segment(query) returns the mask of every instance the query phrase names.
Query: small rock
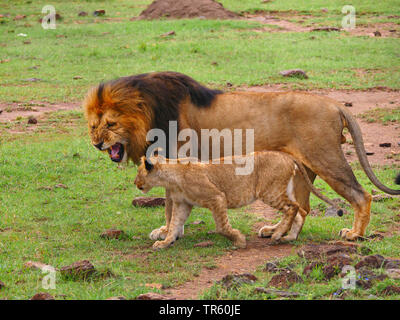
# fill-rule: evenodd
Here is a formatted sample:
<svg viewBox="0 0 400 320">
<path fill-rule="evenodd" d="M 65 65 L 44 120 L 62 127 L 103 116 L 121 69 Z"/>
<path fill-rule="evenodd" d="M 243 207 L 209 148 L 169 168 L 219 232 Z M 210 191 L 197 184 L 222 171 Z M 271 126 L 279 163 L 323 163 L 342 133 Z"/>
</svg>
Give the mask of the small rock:
<svg viewBox="0 0 400 320">
<path fill-rule="evenodd" d="M 23 41 L 23 44 L 27 45 L 32 43 L 31 42 L 30 40 L 29 40 L 25 41 Z"/>
<path fill-rule="evenodd" d="M 329 32 L 336 31 L 340 31 L 340 29 L 335 27 L 317 27 L 319 28 L 315 28 L 310 31 L 324 31 Z"/>
<path fill-rule="evenodd" d="M 282 270 L 279 274 L 273 276 L 268 284 L 270 286 L 278 288 L 289 288 L 291 284 L 295 283 L 299 283 L 303 282 L 302 278 L 295 272 L 293 270 L 289 269 L 284 269 L 286 270 Z"/>
<path fill-rule="evenodd" d="M 302 257 L 308 260 L 318 259 L 340 253 L 347 253 L 349 254 L 353 253 L 357 253 L 357 246 L 353 244 L 349 245 L 339 244 L 332 244 L 334 245 L 327 244 L 315 245 L 307 245 L 297 250 L 297 254 Z"/>
<path fill-rule="evenodd" d="M 104 11 L 106 10 L 97 10 L 93 12 L 93 15 L 96 16 L 104 16 L 106 12 Z"/>
<path fill-rule="evenodd" d="M 165 206 L 165 198 L 151 197 L 138 197 L 134 199 L 133 198 L 132 204 L 133 206 L 144 207 L 150 207 L 161 206 Z"/>
<path fill-rule="evenodd" d="M 216 66 L 219 65 L 217 64 L 219 63 L 215 61 L 210 64 Z"/>
<path fill-rule="evenodd" d="M 352 107 L 353 106 L 352 102 L 346 102 L 343 104 L 347 107 Z"/>
<path fill-rule="evenodd" d="M 262 288 L 264 287 L 257 287 L 254 289 L 254 293 L 262 293 L 275 296 L 289 298 L 294 297 L 298 297 L 300 294 L 296 292 L 290 292 L 281 290 Z"/>
<path fill-rule="evenodd" d="M 210 247 L 214 245 L 214 242 L 212 241 L 203 241 L 205 242 L 200 242 L 194 245 L 194 247 L 200 247 L 204 248 L 206 247 Z"/>
<path fill-rule="evenodd" d="M 152 292 L 148 292 L 150 293 L 141 294 L 138 296 L 137 296 L 136 300 L 176 300 L 175 298 L 171 297 L 170 297 L 156 293 Z"/>
<path fill-rule="evenodd" d="M 16 20 L 21 20 L 26 18 L 26 15 L 16 15 L 13 20 L 15 21 Z"/>
<path fill-rule="evenodd" d="M 386 270 L 386 274 L 389 278 L 396 279 L 400 279 L 400 269 L 388 269 Z"/>
<path fill-rule="evenodd" d="M 236 289 L 242 285 L 245 284 L 250 284 L 254 283 L 257 279 L 258 278 L 253 275 L 248 273 L 243 273 L 245 274 L 231 274 L 227 275 L 217 282 L 217 283 L 221 284 L 226 288 L 229 290 L 232 289 Z"/>
<path fill-rule="evenodd" d="M 365 290 L 367 290 L 371 288 L 373 284 L 372 283 L 371 281 L 363 280 L 357 280 L 356 282 L 356 286 L 359 287 L 360 287 Z"/>
<path fill-rule="evenodd" d="M 124 231 L 120 230 L 113 229 L 109 229 L 105 231 L 100 235 L 101 238 L 106 239 L 119 239 L 125 234 Z"/>
<path fill-rule="evenodd" d="M 174 35 L 176 35 L 175 31 L 171 31 L 167 32 L 161 35 L 161 37 L 166 37 Z"/>
<path fill-rule="evenodd" d="M 73 79 L 74 80 L 82 79 L 84 77 L 80 76 L 74 76 Z"/>
<path fill-rule="evenodd" d="M 37 124 L 38 122 L 38 121 L 35 117 L 31 116 L 28 118 L 28 119 L 27 123 L 30 124 Z"/>
<path fill-rule="evenodd" d="M 280 269 L 276 263 L 271 262 L 267 262 L 266 264 L 265 271 L 270 272 L 276 272 L 280 270 Z"/>
<path fill-rule="evenodd" d="M 61 184 L 57 184 L 53 187 L 58 188 L 68 189 L 68 187 L 66 185 L 59 183 Z"/>
<path fill-rule="evenodd" d="M 84 261 L 79 261 L 67 266 L 65 266 L 60 269 L 60 273 L 64 276 L 71 276 L 75 278 L 83 278 L 83 279 L 89 276 L 95 272 L 96 271 L 94 267 L 90 261 L 86 260 L 82 260 Z"/>
<path fill-rule="evenodd" d="M 231 87 L 234 85 L 232 83 L 228 82 L 226 83 L 227 87 Z"/>
<path fill-rule="evenodd" d="M 390 259 L 385 259 L 383 264 L 385 269 L 400 269 L 400 260 Z"/>
<path fill-rule="evenodd" d="M 300 69 L 293 69 L 289 70 L 285 70 L 280 72 L 280 76 L 281 75 L 285 77 L 295 77 L 299 78 L 308 79 L 308 77 L 304 71 Z"/>
<path fill-rule="evenodd" d="M 44 292 L 40 292 L 42 293 L 38 293 L 33 296 L 30 300 L 55 300 L 53 296 L 48 293 Z"/>
<path fill-rule="evenodd" d="M 42 79 L 38 78 L 26 78 L 28 79 L 23 79 L 23 81 L 30 82 L 35 82 L 42 81 Z"/>
<path fill-rule="evenodd" d="M 112 297 L 105 299 L 108 300 L 127 300 L 125 297 L 121 296 L 115 296 L 117 297 Z"/>
<path fill-rule="evenodd" d="M 385 260 L 383 256 L 379 255 L 372 255 L 364 257 L 360 262 L 358 262 L 355 266 L 356 269 L 367 268 L 379 268 L 383 265 L 384 261 Z"/>
<path fill-rule="evenodd" d="M 380 143 L 379 146 L 384 148 L 388 148 L 391 147 L 391 143 Z"/>
<path fill-rule="evenodd" d="M 376 37 L 381 37 L 382 36 L 381 32 L 377 30 L 378 31 L 373 32 L 373 35 Z"/>
<path fill-rule="evenodd" d="M 325 13 L 329 12 L 330 11 L 326 8 L 322 8 L 321 11 Z"/>
<path fill-rule="evenodd" d="M 343 210 L 337 210 L 337 208 L 330 206 L 332 207 L 327 208 L 325 211 L 325 215 L 326 217 L 330 217 L 343 216 Z"/>
<path fill-rule="evenodd" d="M 385 295 L 396 294 L 400 294 L 400 287 L 392 285 L 387 286 L 385 289 L 384 289 L 382 293 Z"/>
<path fill-rule="evenodd" d="M 1 280 L 0 283 L 0 290 L 6 287 L 6 286 Z"/>
<path fill-rule="evenodd" d="M 82 11 L 78 13 L 78 16 L 86 16 L 89 14 L 87 12 L 83 11 Z"/>
<path fill-rule="evenodd" d="M 375 232 L 373 233 L 366 238 L 371 240 L 374 239 L 376 239 L 380 240 L 384 239 L 384 235 L 383 234 L 378 232 Z"/>
</svg>

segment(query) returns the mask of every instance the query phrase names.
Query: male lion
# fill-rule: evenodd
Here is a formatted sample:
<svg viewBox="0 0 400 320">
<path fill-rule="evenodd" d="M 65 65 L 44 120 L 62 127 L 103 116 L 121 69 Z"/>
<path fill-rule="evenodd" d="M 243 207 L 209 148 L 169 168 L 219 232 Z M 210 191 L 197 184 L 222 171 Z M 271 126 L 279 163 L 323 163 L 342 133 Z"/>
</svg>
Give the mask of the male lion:
<svg viewBox="0 0 400 320">
<path fill-rule="evenodd" d="M 257 152 L 247 155 L 222 158 L 218 164 L 213 163 L 209 164 L 198 162 L 192 163 L 187 158 L 171 161 L 159 156 L 148 159 L 142 158 L 134 184 L 145 193 L 154 187 L 159 186 L 164 187 L 168 192 L 173 204 L 171 219 L 167 224 L 168 233 L 163 241 L 154 242 L 153 248 L 158 249 L 166 248 L 174 243 L 177 238 L 183 234 L 183 226 L 190 213 L 193 206 L 198 206 L 206 208 L 212 212 L 216 225 L 217 232 L 232 240 L 235 246 L 243 248 L 246 246 L 246 240 L 239 230 L 232 228 L 228 220 L 227 208 L 238 208 L 252 203 L 256 200 L 260 200 L 274 208 L 282 211 L 284 215 L 281 222 L 273 226 L 265 226 L 259 230 L 259 237 L 271 237 L 274 242 L 281 240 L 288 241 L 296 239 L 302 227 L 307 213 L 300 207 L 295 198 L 293 187 L 293 183 L 296 172 L 300 170 L 307 185 L 312 192 L 323 200 L 334 206 L 336 205 L 321 194 L 311 183 L 304 168 L 300 163 L 296 163 L 288 154 L 273 151 Z M 249 161 L 253 161 L 253 170 L 246 175 L 237 175 L 235 171 L 242 163 Z M 292 227 L 295 217 L 301 217 L 301 221 L 296 221 L 294 229 Z M 289 230 L 290 232 L 287 236 L 283 237 Z"/>
<path fill-rule="evenodd" d="M 168 138 L 168 129 L 169 121 L 177 121 L 179 130 L 189 128 L 195 130 L 200 137 L 200 129 L 254 129 L 255 144 L 254 151 L 273 150 L 287 152 L 306 166 L 311 182 L 318 175 L 324 180 L 339 194 L 349 201 L 355 211 L 353 229 L 343 229 L 340 233 L 343 238 L 353 240 L 364 235 L 370 218 L 371 195 L 365 191 L 358 182 L 344 156 L 341 146 L 345 141 L 342 130 L 347 127 L 353 140 L 360 163 L 369 178 L 376 187 L 389 194 L 400 195 L 400 190 L 389 189 L 379 181 L 373 172 L 367 159 L 360 128 L 349 112 L 336 101 L 329 98 L 300 92 L 261 93 L 255 92 L 223 92 L 206 88 L 188 76 L 173 72 L 158 72 L 121 78 L 101 84 L 90 90 L 84 102 L 92 142 L 99 150 L 108 151 L 112 160 L 118 162 L 130 159 L 137 164 L 151 143 L 145 140 L 147 132 L 154 127 L 164 131 Z M 303 180 L 295 178 L 294 185 L 295 196 L 299 204 L 307 213 L 310 209 L 309 202 L 310 191 L 304 184 Z M 172 204 L 167 191 L 166 211 L 166 221 L 170 220 Z M 164 226 L 159 229 L 159 233 L 166 235 L 169 230 Z M 169 157 L 167 145 L 165 156 Z M 199 155 L 202 150 L 199 143 Z"/>
</svg>

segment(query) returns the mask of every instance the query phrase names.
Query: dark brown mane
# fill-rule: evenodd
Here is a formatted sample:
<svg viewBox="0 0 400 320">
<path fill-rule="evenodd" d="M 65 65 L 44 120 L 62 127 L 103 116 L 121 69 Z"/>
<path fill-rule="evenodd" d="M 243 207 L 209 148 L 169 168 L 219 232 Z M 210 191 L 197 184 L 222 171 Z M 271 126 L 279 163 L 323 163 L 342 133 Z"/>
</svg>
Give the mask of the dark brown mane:
<svg viewBox="0 0 400 320">
<path fill-rule="evenodd" d="M 123 113 L 131 111 L 136 113 L 145 112 L 152 115 L 152 121 L 151 128 L 157 128 L 162 130 L 167 136 L 168 142 L 169 125 L 169 121 L 178 121 L 179 115 L 179 106 L 181 102 L 189 97 L 192 104 L 200 108 L 208 108 L 216 96 L 224 92 L 208 88 L 202 85 L 190 77 L 180 73 L 174 72 L 155 72 L 123 77 L 103 83 L 99 84 L 86 103 L 89 109 L 93 108 L 97 114 L 101 115 L 103 111 L 108 108 L 112 108 Z"/>
</svg>

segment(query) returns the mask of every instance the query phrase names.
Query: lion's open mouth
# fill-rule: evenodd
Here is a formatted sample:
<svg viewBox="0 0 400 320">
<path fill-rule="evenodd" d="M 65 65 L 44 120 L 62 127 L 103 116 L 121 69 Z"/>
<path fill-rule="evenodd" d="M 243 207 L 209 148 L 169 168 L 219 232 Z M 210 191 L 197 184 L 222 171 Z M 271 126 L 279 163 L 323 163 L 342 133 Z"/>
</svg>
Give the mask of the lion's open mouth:
<svg viewBox="0 0 400 320">
<path fill-rule="evenodd" d="M 108 149 L 108 152 L 112 161 L 117 162 L 121 162 L 123 158 L 124 154 L 124 146 L 120 143 L 116 143 Z"/>
</svg>

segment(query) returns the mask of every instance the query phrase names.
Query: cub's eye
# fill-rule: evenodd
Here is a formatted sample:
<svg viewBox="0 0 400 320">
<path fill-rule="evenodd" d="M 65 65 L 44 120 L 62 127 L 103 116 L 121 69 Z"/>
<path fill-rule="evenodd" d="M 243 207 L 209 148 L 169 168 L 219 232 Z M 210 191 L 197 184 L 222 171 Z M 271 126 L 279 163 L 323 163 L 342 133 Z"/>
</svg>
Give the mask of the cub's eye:
<svg viewBox="0 0 400 320">
<path fill-rule="evenodd" d="M 92 125 L 91 128 L 93 130 L 97 127 L 94 125 Z"/>
<path fill-rule="evenodd" d="M 117 124 L 114 122 L 108 122 L 107 125 L 108 128 L 115 126 Z"/>
</svg>

